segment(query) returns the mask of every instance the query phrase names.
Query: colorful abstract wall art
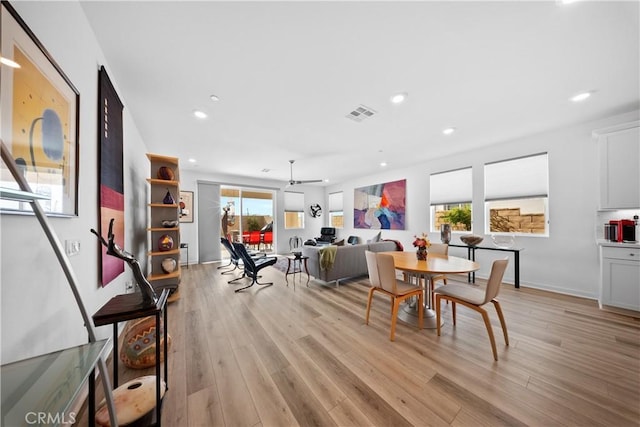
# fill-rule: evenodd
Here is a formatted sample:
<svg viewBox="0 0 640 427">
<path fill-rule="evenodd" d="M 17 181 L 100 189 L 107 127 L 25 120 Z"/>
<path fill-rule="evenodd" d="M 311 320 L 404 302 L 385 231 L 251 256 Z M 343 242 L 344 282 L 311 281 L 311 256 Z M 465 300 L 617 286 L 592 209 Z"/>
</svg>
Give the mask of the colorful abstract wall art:
<svg viewBox="0 0 640 427">
<path fill-rule="evenodd" d="M 354 227 L 368 229 L 382 229 L 405 230 L 406 192 L 406 179 L 354 189 Z"/>
<path fill-rule="evenodd" d="M 99 113 L 100 121 L 99 126 L 100 164 L 100 235 L 106 236 L 111 218 L 115 218 L 114 227 L 114 240 L 120 247 L 124 247 L 124 206 L 123 161 L 123 128 L 122 117 L 123 105 L 111 83 L 105 69 L 101 67 L 99 74 Z M 102 246 L 101 261 L 101 281 L 103 288 L 124 271 L 124 261 L 106 254 L 106 248 Z"/>
</svg>

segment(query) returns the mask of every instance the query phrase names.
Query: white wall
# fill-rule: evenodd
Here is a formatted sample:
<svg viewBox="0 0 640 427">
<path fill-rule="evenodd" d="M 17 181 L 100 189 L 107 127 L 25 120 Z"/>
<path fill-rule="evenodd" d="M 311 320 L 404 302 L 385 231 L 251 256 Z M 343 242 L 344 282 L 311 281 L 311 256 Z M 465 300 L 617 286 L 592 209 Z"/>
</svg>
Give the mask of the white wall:
<svg viewBox="0 0 640 427">
<path fill-rule="evenodd" d="M 598 167 L 596 141 L 591 134 L 593 130 L 615 124 L 637 120 L 640 112 L 634 111 L 626 114 L 501 143 L 485 148 L 435 160 L 415 167 L 402 170 L 392 170 L 328 187 L 326 193 L 344 190 L 345 229 L 339 231 L 339 236 L 357 235 L 366 241 L 378 231 L 353 228 L 353 190 L 359 187 L 407 178 L 406 231 L 383 230 L 382 238 L 401 240 L 406 250 L 413 250 L 411 244 L 414 235 L 430 230 L 429 207 L 429 174 L 469 166 L 473 166 L 473 233 L 485 236 L 485 244 L 491 245 L 490 237 L 484 233 L 483 165 L 488 162 L 542 152 L 549 152 L 549 237 L 517 237 L 517 246 L 522 246 L 520 272 L 521 285 L 597 299 L 599 287 L 598 247 L 595 240 L 600 220 L 597 210 L 598 190 Z M 493 251 L 477 251 L 476 256 L 482 267 L 478 273 L 478 277 L 487 277 L 492 260 L 506 253 Z M 504 280 L 513 284 L 513 255 Z M 466 257 L 466 248 L 450 248 L 450 254 Z M 439 233 L 429 233 L 431 241 L 440 242 Z M 452 243 L 460 243 L 459 236 L 465 233 L 453 233 Z"/>
<path fill-rule="evenodd" d="M 98 71 L 101 64 L 109 68 L 78 2 L 12 2 L 13 6 L 57 62 L 80 92 L 79 185 L 79 216 L 74 218 L 51 218 L 51 222 L 60 240 L 80 240 L 81 252 L 70 259 L 79 283 L 79 290 L 90 316 L 114 295 L 124 293 L 126 281 L 134 280 L 130 270 L 125 266 L 125 272 L 104 288 L 99 287 L 99 247 L 96 238 L 88 231 L 99 226 L 98 195 L 98 166 L 97 114 Z M 87 342 L 87 332 L 67 281 L 46 238 L 35 217 L 2 214 L 0 218 L 1 244 L 1 292 L 0 297 L 1 315 L 1 364 Z M 127 110 L 125 94 L 118 92 L 125 105 L 123 116 L 124 134 L 125 248 L 144 261 L 146 250 L 146 178 L 149 172 L 149 164 L 145 155 L 146 149 Z M 105 326 L 97 329 L 98 336 L 104 338 L 111 337 L 111 327 Z M 110 75 L 114 86 L 118 89 L 114 76 Z"/>
</svg>

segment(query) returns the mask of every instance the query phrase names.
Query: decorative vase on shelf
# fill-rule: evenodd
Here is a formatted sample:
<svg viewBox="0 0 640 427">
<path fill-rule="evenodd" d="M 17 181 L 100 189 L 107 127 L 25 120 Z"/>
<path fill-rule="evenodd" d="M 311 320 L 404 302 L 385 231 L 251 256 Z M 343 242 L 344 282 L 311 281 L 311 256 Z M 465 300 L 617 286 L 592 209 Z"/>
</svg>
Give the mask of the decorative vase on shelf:
<svg viewBox="0 0 640 427">
<path fill-rule="evenodd" d="M 442 243 L 446 244 L 450 244 L 449 243 L 451 239 L 451 225 L 447 223 L 445 224 L 441 224 L 440 230 L 441 234 L 441 239 Z"/>
<path fill-rule="evenodd" d="M 416 254 L 418 260 L 426 260 L 428 252 L 426 247 L 418 247 Z"/>
<path fill-rule="evenodd" d="M 167 192 L 163 200 L 163 204 L 168 204 L 170 205 L 175 204 L 175 200 L 168 189 L 167 188 Z"/>
</svg>

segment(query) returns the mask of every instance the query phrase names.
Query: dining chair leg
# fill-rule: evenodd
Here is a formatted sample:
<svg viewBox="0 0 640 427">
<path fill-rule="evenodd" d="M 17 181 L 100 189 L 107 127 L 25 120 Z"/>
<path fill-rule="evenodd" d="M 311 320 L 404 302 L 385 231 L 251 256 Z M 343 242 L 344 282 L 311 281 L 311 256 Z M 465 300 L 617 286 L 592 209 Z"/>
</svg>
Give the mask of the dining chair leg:
<svg viewBox="0 0 640 427">
<path fill-rule="evenodd" d="M 365 324 L 367 324 L 368 326 L 369 321 L 371 305 L 372 304 L 373 294 L 375 290 L 375 288 L 371 287 L 368 294 L 368 300 L 367 304 L 366 313 Z"/>
<path fill-rule="evenodd" d="M 436 297 L 435 304 L 436 314 L 437 334 L 439 337 L 441 334 L 441 295 L 437 294 Z"/>
<path fill-rule="evenodd" d="M 508 346 L 509 344 L 508 334 L 506 324 L 500 303 L 496 300 L 491 300 L 494 305 L 498 315 L 501 325 L 506 345 Z"/>
<path fill-rule="evenodd" d="M 418 296 L 418 305 L 419 303 L 418 312 L 418 325 L 420 331 L 423 327 L 424 309 L 424 299 L 423 292 L 420 292 Z"/>
<path fill-rule="evenodd" d="M 492 349 L 494 360 L 498 361 L 497 350 L 495 340 L 490 321 L 487 311 L 479 307 L 476 307 L 476 310 L 481 313 L 488 333 Z"/>
<path fill-rule="evenodd" d="M 397 317 L 398 313 L 399 303 L 400 302 L 398 298 L 394 298 L 393 301 L 393 306 L 391 324 L 390 341 L 394 341 L 395 332 Z"/>
<path fill-rule="evenodd" d="M 455 301 L 452 300 L 451 302 L 452 312 L 453 325 L 456 326 L 456 305 Z"/>
</svg>

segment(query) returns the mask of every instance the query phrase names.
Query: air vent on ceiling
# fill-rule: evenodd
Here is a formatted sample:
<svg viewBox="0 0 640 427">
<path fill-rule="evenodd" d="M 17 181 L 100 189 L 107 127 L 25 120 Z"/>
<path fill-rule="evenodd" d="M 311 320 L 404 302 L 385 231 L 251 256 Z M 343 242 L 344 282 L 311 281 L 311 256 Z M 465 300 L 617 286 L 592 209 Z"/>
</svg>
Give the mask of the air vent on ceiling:
<svg viewBox="0 0 640 427">
<path fill-rule="evenodd" d="M 377 112 L 370 108 L 363 105 L 359 105 L 359 106 L 349 113 L 345 117 L 358 122 L 362 122 L 363 120 L 372 116 Z"/>
</svg>

